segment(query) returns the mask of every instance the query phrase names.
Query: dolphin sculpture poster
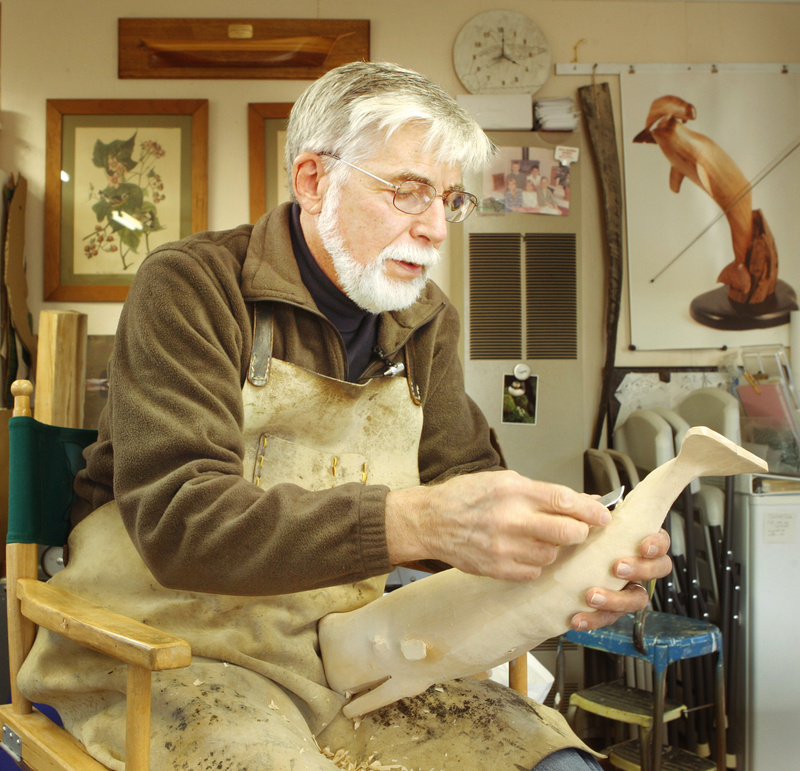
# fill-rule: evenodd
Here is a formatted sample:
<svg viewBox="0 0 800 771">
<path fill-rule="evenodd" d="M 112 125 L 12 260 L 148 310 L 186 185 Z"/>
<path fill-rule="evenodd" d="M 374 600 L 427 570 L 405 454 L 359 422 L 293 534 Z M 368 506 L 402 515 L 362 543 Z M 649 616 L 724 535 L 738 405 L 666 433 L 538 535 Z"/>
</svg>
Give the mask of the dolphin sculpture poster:
<svg viewBox="0 0 800 771">
<path fill-rule="evenodd" d="M 621 86 L 632 345 L 639 349 L 721 348 L 770 343 L 789 344 L 789 312 L 798 309 L 800 286 L 800 74 L 741 71 L 636 73 L 621 75 Z"/>
</svg>

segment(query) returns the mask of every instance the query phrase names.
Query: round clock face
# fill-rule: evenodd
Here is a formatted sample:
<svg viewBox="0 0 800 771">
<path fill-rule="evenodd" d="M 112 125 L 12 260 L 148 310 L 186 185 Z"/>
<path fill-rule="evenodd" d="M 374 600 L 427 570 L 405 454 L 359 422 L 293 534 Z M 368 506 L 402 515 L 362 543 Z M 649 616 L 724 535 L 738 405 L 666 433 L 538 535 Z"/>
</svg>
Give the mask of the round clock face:
<svg viewBox="0 0 800 771">
<path fill-rule="evenodd" d="M 454 45 L 453 54 L 455 70 L 461 82 L 470 93 L 491 94 L 535 93 L 546 80 L 549 74 L 551 59 L 549 47 L 540 29 L 529 17 L 516 12 L 500 10 L 480 13 L 466 23 L 459 32 Z"/>
</svg>

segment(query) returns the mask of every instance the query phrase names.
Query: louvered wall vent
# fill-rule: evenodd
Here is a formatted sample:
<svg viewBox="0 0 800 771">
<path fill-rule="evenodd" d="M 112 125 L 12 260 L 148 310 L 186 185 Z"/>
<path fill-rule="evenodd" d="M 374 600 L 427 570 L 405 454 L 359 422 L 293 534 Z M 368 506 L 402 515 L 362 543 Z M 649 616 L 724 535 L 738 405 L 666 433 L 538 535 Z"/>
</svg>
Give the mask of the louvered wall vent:
<svg viewBox="0 0 800 771">
<path fill-rule="evenodd" d="M 519 359 L 524 355 L 529 359 L 577 359 L 577 288 L 576 235 L 567 233 L 538 233 L 522 235 L 518 233 L 471 233 L 469 239 L 469 307 L 470 359 Z"/>
<path fill-rule="evenodd" d="M 526 293 L 527 326 L 526 355 L 528 359 L 576 359 L 578 347 L 576 239 L 575 234 L 561 233 L 537 233 L 525 235 Z"/>
<path fill-rule="evenodd" d="M 516 233 L 471 233 L 469 239 L 470 359 L 513 359 L 522 357 L 522 267 L 520 257 L 520 235 Z"/>
</svg>

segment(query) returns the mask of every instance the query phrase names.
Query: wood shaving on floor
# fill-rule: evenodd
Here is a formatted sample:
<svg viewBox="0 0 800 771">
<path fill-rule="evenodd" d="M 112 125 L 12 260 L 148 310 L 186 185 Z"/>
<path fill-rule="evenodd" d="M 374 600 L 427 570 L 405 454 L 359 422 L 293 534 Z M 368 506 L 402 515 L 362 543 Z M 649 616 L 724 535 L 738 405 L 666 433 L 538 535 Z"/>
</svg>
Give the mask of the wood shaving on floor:
<svg viewBox="0 0 800 771">
<path fill-rule="evenodd" d="M 344 749 L 340 749 L 334 753 L 328 746 L 320 749 L 321 753 L 339 767 L 345 771 L 415 771 L 415 769 L 406 767 L 405 765 L 392 763 L 386 764 L 376 759 L 376 755 L 371 755 L 366 761 L 355 762 L 350 756 L 350 752 Z M 436 771 L 434 768 L 429 771 Z"/>
</svg>

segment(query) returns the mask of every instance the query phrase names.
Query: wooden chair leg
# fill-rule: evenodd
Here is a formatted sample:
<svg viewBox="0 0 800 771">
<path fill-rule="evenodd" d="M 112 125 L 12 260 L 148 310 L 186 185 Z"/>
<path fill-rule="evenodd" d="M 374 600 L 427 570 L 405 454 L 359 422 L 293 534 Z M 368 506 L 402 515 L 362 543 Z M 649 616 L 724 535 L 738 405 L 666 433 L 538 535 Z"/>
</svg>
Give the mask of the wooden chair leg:
<svg viewBox="0 0 800 771">
<path fill-rule="evenodd" d="M 149 771 L 150 749 L 151 695 L 151 671 L 143 667 L 129 664 L 127 680 L 126 735 L 126 771 Z"/>
<path fill-rule="evenodd" d="M 528 654 L 524 653 L 520 656 L 510 661 L 509 662 L 509 684 L 510 688 L 526 696 L 528 695 L 527 655 Z"/>
<path fill-rule="evenodd" d="M 36 632 L 36 624 L 20 614 L 20 601 L 17 595 L 17 581 L 21 578 L 38 578 L 38 545 L 11 543 L 6 548 L 8 556 L 14 551 L 15 557 L 8 557 L 6 562 L 8 569 L 6 590 L 7 596 L 7 612 L 9 636 L 9 666 L 13 711 L 18 714 L 30 714 L 32 710 L 32 703 L 20 693 L 17 687 L 17 674 L 33 644 Z"/>
</svg>

